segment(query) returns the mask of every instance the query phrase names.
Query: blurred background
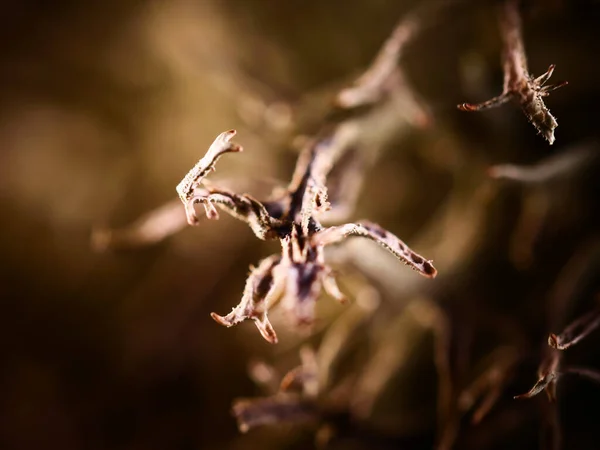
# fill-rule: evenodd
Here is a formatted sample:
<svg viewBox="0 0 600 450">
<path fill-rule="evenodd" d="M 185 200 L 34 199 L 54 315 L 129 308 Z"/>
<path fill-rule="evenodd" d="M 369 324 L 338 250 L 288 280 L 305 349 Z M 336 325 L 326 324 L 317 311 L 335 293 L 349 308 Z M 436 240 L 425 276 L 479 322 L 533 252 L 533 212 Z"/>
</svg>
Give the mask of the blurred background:
<svg viewBox="0 0 600 450">
<path fill-rule="evenodd" d="M 295 2 L 216 0 L 45 2 L 3 0 L 0 16 L 0 357 L 0 449 L 80 449 L 345 448 L 555 448 L 559 429 L 566 449 L 598 449 L 600 385 L 578 376 L 561 377 L 556 405 L 542 395 L 529 400 L 512 400 L 538 381 L 537 368 L 547 355 L 546 338 L 596 306 L 600 289 L 599 180 L 600 2 L 555 0 L 523 2 L 523 31 L 530 69 L 537 76 L 556 63 L 555 79 L 570 81 L 546 100 L 558 123 L 555 145 L 549 146 L 514 105 L 470 115 L 456 110 L 457 103 L 482 101 L 500 93 L 502 85 L 501 46 L 494 2 L 448 0 L 430 11 L 419 1 L 363 0 Z M 145 246 L 132 239 L 108 249 L 91 240 L 94 230 L 121 229 L 176 197 L 175 187 L 220 131 L 236 128 L 244 153 L 223 158 L 212 178 L 242 183 L 242 190 L 263 199 L 273 187 L 287 185 L 296 160 L 298 136 L 314 133 L 325 120 L 335 94 L 364 71 L 401 17 L 421 7 L 423 26 L 403 51 L 400 62 L 406 89 L 429 118 L 415 121 L 409 106 L 390 112 L 394 130 L 370 160 L 352 218 L 376 221 L 435 263 L 440 275 L 426 281 L 369 242 L 332 249 L 331 259 L 350 304 L 342 306 L 324 295 L 318 305 L 318 321 L 311 333 L 295 331 L 274 314 L 280 344 L 266 344 L 250 322 L 227 330 L 212 321 L 209 312 L 227 313 L 240 300 L 249 266 L 279 250 L 277 242 L 259 242 L 245 224 L 226 216 Z M 307 343 L 316 350 L 320 361 L 329 360 L 328 381 L 309 423 L 259 427 L 242 435 L 230 410 L 234 399 L 266 395 L 253 381 L 259 366 L 282 375 L 300 363 L 298 349 Z M 491 180 L 487 170 L 496 163 L 555 167 L 547 158 L 572 162 L 535 181 Z M 475 425 L 468 390 L 488 370 L 499 372 L 486 387 L 498 397 L 488 414 Z M 599 331 L 564 354 L 567 364 L 600 370 Z"/>
</svg>

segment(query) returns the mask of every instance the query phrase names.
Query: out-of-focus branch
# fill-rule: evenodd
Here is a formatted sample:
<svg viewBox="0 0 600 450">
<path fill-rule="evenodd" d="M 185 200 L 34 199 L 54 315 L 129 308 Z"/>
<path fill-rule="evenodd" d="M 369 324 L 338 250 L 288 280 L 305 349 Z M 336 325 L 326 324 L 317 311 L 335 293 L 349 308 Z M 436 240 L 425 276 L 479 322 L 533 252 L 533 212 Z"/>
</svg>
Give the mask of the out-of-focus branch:
<svg viewBox="0 0 600 450">
<path fill-rule="evenodd" d="M 597 149 L 590 146 L 583 146 L 577 148 L 568 150 L 543 159 L 536 164 L 528 166 L 509 164 L 503 164 L 492 166 L 488 172 L 491 177 L 497 179 L 504 179 L 527 184 L 535 184 L 555 181 L 559 178 L 568 176 L 576 173 L 597 157 Z"/>
<path fill-rule="evenodd" d="M 384 96 L 387 90 L 393 87 L 394 77 L 401 76 L 398 70 L 398 62 L 402 50 L 406 44 L 419 31 L 419 22 L 412 14 L 408 18 L 401 19 L 390 36 L 386 41 L 369 68 L 354 82 L 353 86 L 342 90 L 337 97 L 337 104 L 343 108 L 352 108 L 376 103 Z"/>
<path fill-rule="evenodd" d="M 110 249 L 124 249 L 141 247 L 153 244 L 159 242 L 172 235 L 180 231 L 188 225 L 186 214 L 182 209 L 180 200 L 177 199 L 165 204 L 158 208 L 144 215 L 131 224 L 123 228 L 115 229 L 99 227 L 92 230 L 91 243 L 93 249 L 101 252 Z"/>
<path fill-rule="evenodd" d="M 232 411 L 237 420 L 240 432 L 246 432 L 255 427 L 264 425 L 286 423 L 286 422 L 297 423 L 309 422 L 317 420 L 319 413 L 314 403 L 302 399 L 296 394 L 280 394 L 275 396 L 256 399 L 244 399 L 236 400 L 233 405 Z"/>
<path fill-rule="evenodd" d="M 533 397 L 546 390 L 546 392 L 550 401 L 553 402 L 556 400 L 556 386 L 559 376 L 560 355 L 559 352 L 553 350 L 548 352 L 546 357 L 542 362 L 538 370 L 538 380 L 532 388 L 526 393 L 514 396 L 515 399 L 528 399 Z"/>
</svg>

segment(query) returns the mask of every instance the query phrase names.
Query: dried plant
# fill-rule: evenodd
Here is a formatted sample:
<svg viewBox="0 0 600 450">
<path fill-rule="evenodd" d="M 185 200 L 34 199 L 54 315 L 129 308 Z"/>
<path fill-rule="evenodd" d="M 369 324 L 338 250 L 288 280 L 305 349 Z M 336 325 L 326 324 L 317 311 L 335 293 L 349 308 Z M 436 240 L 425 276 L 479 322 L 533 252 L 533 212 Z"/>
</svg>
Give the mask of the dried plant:
<svg viewBox="0 0 600 450">
<path fill-rule="evenodd" d="M 576 344 L 588 335 L 600 325 L 600 309 L 596 307 L 596 309 L 582 316 L 566 327 L 564 331 L 559 335 L 552 333 L 549 335 L 548 344 L 552 347 L 558 350 L 564 350 Z"/>
<path fill-rule="evenodd" d="M 463 419 L 469 416 L 471 426 L 479 425 L 499 401 L 513 375 L 514 369 L 523 356 L 517 345 L 503 345 L 493 349 L 477 362 L 471 361 L 473 346 L 471 335 L 473 330 L 466 324 L 458 326 L 449 314 L 444 313 L 440 308 L 434 326 L 434 358 L 438 379 L 438 407 L 437 450 L 453 449 L 461 431 L 466 428 Z"/>
<path fill-rule="evenodd" d="M 113 229 L 102 227 L 97 227 L 92 231 L 91 244 L 94 250 L 99 251 L 105 251 L 108 249 L 118 249 L 139 247 L 149 245 L 161 241 L 167 237 L 178 232 L 187 226 L 186 215 L 181 209 L 181 203 L 176 199 L 144 215 L 131 224 L 121 229 Z"/>
<path fill-rule="evenodd" d="M 556 401 L 556 387 L 559 375 L 560 354 L 554 351 L 549 351 L 538 368 L 538 380 L 532 388 L 526 393 L 514 396 L 515 399 L 527 399 L 535 396 L 544 391 L 546 392 L 550 401 Z"/>
<path fill-rule="evenodd" d="M 300 352 L 301 365 L 291 370 L 283 377 L 279 386 L 273 395 L 261 398 L 249 399 L 239 399 L 234 402 L 232 411 L 237 420 L 240 431 L 246 432 L 255 427 L 265 425 L 289 422 L 296 423 L 303 423 L 318 420 L 320 413 L 316 399 L 319 395 L 318 372 L 315 354 L 309 347 L 303 347 Z M 260 365 L 272 371 L 273 369 L 265 365 Z"/>
<path fill-rule="evenodd" d="M 500 31 L 504 46 L 503 55 L 504 83 L 502 94 L 482 103 L 476 104 L 464 103 L 457 106 L 461 111 L 479 111 L 499 106 L 511 100 L 519 105 L 527 118 L 551 145 L 555 142 L 554 130 L 558 125 L 557 121 L 543 102 L 543 98 L 553 91 L 567 84 L 567 82 L 563 82 L 553 85 L 545 85 L 553 73 L 556 65 L 550 65 L 545 73 L 536 78 L 529 73 L 521 29 L 521 20 L 516 0 L 506 0 L 503 4 L 499 16 Z"/>
<path fill-rule="evenodd" d="M 576 374 L 596 382 L 600 382 L 600 372 L 596 370 L 584 367 L 576 367 L 572 366 L 560 367 L 560 354 L 555 350 L 543 361 L 538 370 L 538 380 L 532 388 L 527 392 L 513 397 L 516 399 L 529 399 L 539 394 L 544 391 L 547 393 L 548 399 L 552 402 L 556 402 L 556 390 L 559 379 L 566 374 Z"/>
<path fill-rule="evenodd" d="M 247 223 L 260 240 L 280 240 L 282 253 L 264 259 L 250 271 L 240 304 L 224 317 L 213 312 L 212 317 L 219 323 L 228 327 L 252 318 L 264 338 L 271 343 L 277 342 L 277 336 L 267 316 L 268 309 L 281 299 L 281 306 L 298 326 L 313 323 L 314 305 L 322 289 L 340 301 L 346 300 L 338 287 L 331 268 L 324 261 L 324 248 L 353 236 L 364 237 L 378 243 L 408 265 L 426 277 L 433 278 L 437 272 L 430 261 L 411 250 L 404 242 L 378 225 L 367 221 L 327 227 L 321 224 L 345 220 L 351 213 L 361 186 L 365 169 L 372 164 L 387 140 L 398 132 L 398 114 L 409 124 L 423 125 L 429 122 L 429 116 L 405 82 L 398 67 L 398 60 L 402 49 L 419 28 L 419 22 L 412 14 L 400 21 L 371 66 L 350 88 L 342 90 L 338 95 L 332 116 L 313 137 L 303 137 L 304 143 L 290 184 L 284 189 L 275 189 L 270 199 L 260 201 L 248 194 L 241 194 L 209 184 L 206 178 L 222 154 L 242 151 L 242 147 L 231 142 L 235 130 L 223 133 L 217 137 L 203 158 L 193 167 L 175 189 L 185 207 L 187 223 L 197 225 L 200 219 L 193 206 L 197 203 L 202 204 L 209 219 L 219 218 L 216 207 Z M 103 230 L 101 249 L 155 242 L 181 229 L 181 214 L 166 206 L 122 230 Z M 148 232 L 156 229 L 153 224 L 164 222 L 178 224 L 164 229 L 162 234 Z M 369 153 L 359 151 L 369 145 Z"/>
<path fill-rule="evenodd" d="M 217 137 L 204 157 L 198 162 L 177 187 L 177 191 L 185 207 L 189 225 L 194 225 L 199 222 L 194 207 L 197 202 L 202 204 L 209 219 L 218 219 L 217 206 L 234 217 L 246 222 L 260 240 L 279 239 L 283 253 L 263 259 L 256 268 L 252 268 L 240 304 L 224 317 L 213 313 L 212 317 L 219 323 L 228 327 L 235 325 L 247 319 L 253 319 L 262 336 L 269 342 L 277 343 L 277 336 L 267 317 L 268 310 L 281 296 L 281 306 L 293 317 L 296 324 L 312 324 L 314 316 L 314 305 L 323 287 L 329 295 L 341 301 L 345 299 L 338 287 L 330 267 L 325 263 L 323 250 L 327 245 L 336 244 L 351 236 L 363 237 L 375 241 L 422 275 L 431 278 L 435 277 L 437 272 L 432 263 L 413 251 L 403 242 L 391 233 L 370 222 L 352 223 L 324 228 L 320 223 L 318 217 L 330 208 L 327 199 L 326 179 L 335 161 L 337 147 L 329 145 L 327 139 L 309 144 L 300 155 L 291 183 L 282 195 L 264 202 L 259 201 L 247 194 L 237 194 L 205 184 L 204 179 L 214 166 L 219 157 L 228 152 L 238 152 L 243 149 L 230 141 L 236 131 L 230 130 Z"/>
<path fill-rule="evenodd" d="M 298 426 L 308 426 L 317 430 L 316 439 L 321 445 L 337 433 L 339 424 L 349 417 L 358 422 L 366 423 L 373 415 L 373 404 L 383 397 L 390 386 L 393 375 L 410 366 L 410 348 L 417 343 L 407 338 L 412 337 L 426 342 L 432 327 L 431 320 L 435 320 L 437 308 L 429 301 L 418 300 L 411 303 L 401 315 L 398 323 L 386 330 L 390 332 L 384 343 L 378 342 L 374 354 L 366 357 L 350 351 L 355 345 L 349 337 L 356 334 L 359 327 L 372 325 L 379 302 L 379 295 L 375 289 L 367 285 L 357 293 L 357 301 L 341 314 L 326 330 L 318 348 L 314 351 L 306 346 L 300 348 L 301 365 L 280 376 L 274 367 L 264 363 L 252 363 L 249 373 L 256 383 L 264 389 L 265 395 L 252 398 L 242 398 L 234 401 L 232 411 L 237 420 L 240 431 L 245 432 L 258 426 L 291 423 Z M 391 364 L 383 378 L 380 370 L 385 364 L 385 354 Z M 340 370 L 341 361 L 351 364 L 352 370 Z"/>
<path fill-rule="evenodd" d="M 545 391 L 550 402 L 545 408 L 546 413 L 543 417 L 543 421 L 549 432 L 547 444 L 548 448 L 560 448 L 562 444 L 562 435 L 557 400 L 557 391 L 558 385 L 565 375 L 572 374 L 600 383 L 600 371 L 586 367 L 566 366 L 562 364 L 563 353 L 559 350 L 565 350 L 587 336 L 600 322 L 598 309 L 581 317 L 568 326 L 561 335 L 550 334 L 548 341 L 549 347 L 545 347 L 541 364 L 538 369 L 538 380 L 528 392 L 513 397 L 517 399 L 530 399 Z"/>
<path fill-rule="evenodd" d="M 361 189 L 366 169 L 374 164 L 383 149 L 404 130 L 413 126 L 425 127 L 432 121 L 428 109 L 406 81 L 398 63 L 404 48 L 420 31 L 422 19 L 417 18 L 427 13 L 430 20 L 439 6 L 432 11 L 426 10 L 408 15 L 400 20 L 390 36 L 365 72 L 354 81 L 351 87 L 345 88 L 336 94 L 322 125 L 310 136 L 299 134 L 292 139 L 292 146 L 303 148 L 312 145 L 326 145 L 331 155 L 330 167 L 326 168 L 327 184 L 327 201 L 332 208 L 322 218 L 322 222 L 334 222 L 346 220 L 352 212 Z M 185 220 L 179 209 L 175 208 L 173 202 L 169 202 L 121 229 L 97 228 L 92 234 L 92 246 L 98 250 L 129 248 L 154 244 L 183 229 L 185 225 Z M 180 199 L 185 202 L 188 221 L 199 220 L 190 210 L 185 193 L 193 183 L 208 174 L 199 172 L 207 161 L 202 159 L 177 188 Z M 246 183 L 238 189 L 241 180 L 228 180 L 238 190 L 246 190 L 252 183 Z M 209 204 L 205 204 L 208 216 L 212 218 L 218 212 Z M 239 147 L 222 150 L 220 154 L 215 154 L 214 164 L 222 153 L 240 151 Z M 242 202 L 253 202 L 250 196 L 244 195 Z M 296 173 L 295 177 L 302 177 L 302 173 Z M 295 183 L 300 183 L 301 179 L 295 179 Z M 324 204 L 319 210 L 327 209 Z M 219 151 L 209 149 L 209 153 Z M 207 172 L 213 169 L 206 167 Z"/>
<path fill-rule="evenodd" d="M 335 104 L 316 133 L 292 139 L 301 149 L 290 184 L 276 188 L 268 199 L 244 193 L 253 189 L 212 184 L 207 179 L 221 155 L 242 152 L 242 147 L 232 141 L 236 130 L 221 133 L 176 189 L 183 206 L 172 202 L 123 229 L 95 232 L 94 243 L 100 249 L 151 244 L 189 225 L 197 226 L 203 217 L 195 209 L 200 202 L 208 219 L 218 219 L 220 210 L 248 224 L 257 239 L 279 241 L 282 251 L 261 260 L 249 273 L 240 303 L 227 315 L 210 314 L 214 320 L 228 328 L 251 318 L 265 340 L 273 344 L 279 340 L 268 316 L 274 306 L 279 306 L 297 327 L 313 324 L 315 304 L 322 290 L 339 301 L 346 301 L 333 274 L 331 253 L 325 257 L 325 248 L 354 236 L 374 241 L 428 279 L 438 274 L 431 261 L 423 258 L 390 232 L 368 221 L 331 225 L 346 221 L 352 213 L 366 172 L 403 125 L 420 126 L 431 123 L 429 112 L 408 84 L 398 62 L 405 47 L 422 29 L 424 17 L 409 13 L 398 24 L 370 66 L 353 84 L 335 95 Z M 438 291 L 435 299 L 409 299 L 413 292 L 397 276 L 396 268 L 374 254 L 350 249 L 357 266 L 381 292 L 397 298 L 397 319 L 405 313 L 418 325 L 383 321 L 367 331 L 387 327 L 369 343 L 369 355 L 359 369 L 348 369 L 341 383 L 331 375 L 337 358 L 362 321 L 380 305 L 378 301 L 360 311 L 358 300 L 327 328 L 316 353 L 304 347 L 300 353 L 302 364 L 280 378 L 273 366 L 254 364 L 251 376 L 268 390 L 268 396 L 235 400 L 232 409 L 242 433 L 258 426 L 288 422 L 324 424 L 341 410 L 358 421 L 368 419 L 394 376 L 412 363 L 410 350 L 418 345 L 419 338 L 433 334 L 433 359 L 438 378 L 437 401 L 437 449 L 451 449 L 462 436 L 495 420 L 518 365 L 533 354 L 537 361 L 540 352 L 531 350 L 515 316 L 482 331 L 455 312 Z M 500 198 L 498 186 L 463 170 L 454 172 L 456 185 L 425 235 L 444 236 L 444 251 L 435 252 L 437 263 L 453 269 L 450 282 L 441 288 L 457 289 L 454 285 L 470 285 L 478 270 L 477 249 L 483 245 L 492 201 Z M 479 111 L 513 101 L 551 145 L 557 123 L 542 99 L 567 82 L 547 86 L 555 65 L 537 79 L 529 73 L 521 32 L 521 21 L 516 1 L 504 1 L 499 14 L 503 51 L 504 86 L 502 94 L 483 103 L 458 105 L 462 111 Z M 513 181 L 533 193 L 524 199 L 522 218 L 513 233 L 512 246 L 521 252 L 518 260 L 532 262 L 535 242 L 547 218 L 557 180 L 576 175 L 596 155 L 590 145 L 547 158 L 531 166 L 504 164 L 491 167 L 488 174 L 491 178 Z M 565 374 L 576 374 L 600 382 L 600 373 L 592 369 L 562 365 L 561 352 L 588 336 L 600 323 L 600 312 L 594 311 L 573 322 L 560 335 L 550 334 L 542 355 L 536 384 L 527 392 L 513 398 L 529 399 L 546 390 L 554 412 L 557 385 Z M 475 356 L 474 334 L 495 335 L 484 356 Z M 474 307 L 477 323 L 487 323 L 497 310 Z M 292 108 L 285 103 L 285 119 L 292 123 Z M 562 318 L 566 308 L 554 305 L 556 314 Z M 481 166 L 472 163 L 474 173 L 482 174 Z M 558 434 L 558 418 L 551 425 Z M 343 402 L 330 401 L 337 395 Z M 518 268 L 531 269 L 531 263 Z M 286 130 L 294 129 L 287 121 Z"/>
<path fill-rule="evenodd" d="M 549 228 L 559 226 L 560 222 L 571 219 L 561 211 L 573 203 L 573 199 L 569 193 L 579 184 L 585 183 L 588 174 L 596 168 L 599 162 L 597 145 L 592 142 L 584 142 L 569 147 L 529 165 L 513 164 L 499 164 L 491 166 L 487 171 L 490 177 L 506 183 L 505 187 L 516 186 L 522 190 L 522 205 L 517 224 L 512 235 L 509 251 L 510 257 L 515 267 L 524 270 L 532 266 L 535 260 L 535 246 Z"/>
</svg>

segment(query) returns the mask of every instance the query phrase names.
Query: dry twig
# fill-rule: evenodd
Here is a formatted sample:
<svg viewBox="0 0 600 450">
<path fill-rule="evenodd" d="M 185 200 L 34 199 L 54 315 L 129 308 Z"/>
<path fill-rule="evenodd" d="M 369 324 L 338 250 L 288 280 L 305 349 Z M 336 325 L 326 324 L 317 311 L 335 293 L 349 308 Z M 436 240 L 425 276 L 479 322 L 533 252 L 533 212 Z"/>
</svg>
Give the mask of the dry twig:
<svg viewBox="0 0 600 450">
<path fill-rule="evenodd" d="M 320 417 L 321 413 L 317 399 L 319 392 L 317 365 L 314 352 L 308 346 L 300 349 L 301 365 L 289 371 L 282 379 L 279 390 L 271 396 L 251 399 L 241 399 L 234 402 L 232 411 L 237 420 L 240 431 L 245 432 L 257 426 L 287 422 L 297 423 L 315 421 Z"/>
<path fill-rule="evenodd" d="M 592 311 L 575 320 L 575 321 L 565 328 L 565 329 L 561 334 L 557 335 L 553 333 L 550 334 L 548 340 L 548 344 L 552 347 L 558 350 L 564 350 L 576 344 L 588 335 L 600 325 L 600 308 L 597 308 Z"/>
<path fill-rule="evenodd" d="M 556 65 L 550 65 L 545 73 L 536 78 L 531 75 L 528 69 L 521 30 L 521 22 L 517 2 L 513 0 L 506 0 L 503 4 L 499 19 L 500 30 L 504 46 L 503 57 L 504 79 L 503 91 L 500 95 L 482 103 L 476 104 L 464 103 L 457 106 L 461 111 L 479 111 L 499 106 L 511 100 L 519 105 L 527 118 L 549 143 L 553 144 L 555 140 L 554 129 L 559 125 L 544 103 L 543 97 L 548 96 L 550 92 L 564 86 L 568 82 L 563 82 L 553 85 L 545 85 L 553 73 Z"/>
<path fill-rule="evenodd" d="M 394 235 L 375 224 L 366 222 L 323 228 L 314 213 L 327 211 L 327 190 L 325 186 L 326 178 L 333 165 L 338 148 L 329 146 L 327 140 L 311 144 L 301 154 L 292 180 L 286 191 L 279 198 L 263 203 L 246 194 L 239 195 L 213 187 L 206 188 L 203 184 L 203 178 L 214 165 L 217 158 L 228 151 L 239 151 L 240 147 L 230 142 L 231 137 L 236 133 L 232 130 L 218 136 L 206 155 L 183 180 L 177 190 L 185 206 L 189 224 L 196 224 L 198 220 L 194 207 L 194 203 L 202 203 L 209 220 L 218 218 L 215 205 L 235 217 L 246 222 L 260 239 L 278 239 L 282 247 L 282 256 L 272 256 L 262 261 L 256 269 L 252 269 L 240 304 L 224 317 L 213 313 L 212 317 L 219 323 L 229 327 L 247 319 L 252 319 L 265 339 L 272 343 L 277 342 L 277 336 L 267 317 L 268 308 L 280 297 L 282 306 L 298 324 L 311 324 L 313 320 L 314 306 L 322 287 L 334 298 L 343 301 L 344 297 L 337 286 L 331 270 L 325 263 L 323 250 L 325 246 L 338 243 L 350 236 L 366 237 L 377 242 L 401 260 L 426 277 L 433 278 L 437 273 L 431 262 L 418 255 Z"/>
<path fill-rule="evenodd" d="M 510 164 L 501 164 L 492 166 L 488 171 L 489 176 L 496 179 L 504 179 L 525 184 L 537 184 L 553 182 L 562 177 L 577 174 L 579 171 L 596 158 L 596 149 L 589 146 L 583 146 L 553 155 L 543 159 L 535 164 L 529 166 Z"/>
</svg>

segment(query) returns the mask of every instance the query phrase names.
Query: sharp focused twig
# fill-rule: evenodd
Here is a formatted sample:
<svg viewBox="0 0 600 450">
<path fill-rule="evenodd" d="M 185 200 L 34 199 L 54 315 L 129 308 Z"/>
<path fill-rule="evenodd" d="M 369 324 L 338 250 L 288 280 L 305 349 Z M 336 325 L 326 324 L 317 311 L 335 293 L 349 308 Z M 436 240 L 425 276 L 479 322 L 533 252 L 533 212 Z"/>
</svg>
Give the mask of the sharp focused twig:
<svg viewBox="0 0 600 450">
<path fill-rule="evenodd" d="M 272 326 L 267 317 L 267 311 L 269 303 L 277 292 L 277 286 L 272 273 L 275 266 L 279 263 L 280 256 L 274 255 L 261 261 L 258 267 L 252 270 L 246 282 L 246 285 L 242 299 L 239 305 L 234 308 L 231 313 L 225 316 L 220 316 L 214 313 L 211 314 L 214 320 L 223 325 L 229 327 L 248 319 L 253 319 L 261 334 L 268 342 L 277 343 L 277 336 Z"/>
<path fill-rule="evenodd" d="M 510 101 L 517 103 L 521 108 L 527 118 L 549 143 L 553 144 L 555 140 L 554 129 L 559 125 L 542 100 L 552 91 L 567 84 L 567 81 L 554 85 L 545 85 L 553 73 L 555 66 L 551 65 L 545 73 L 535 79 L 529 72 L 521 30 L 521 20 L 516 0 L 504 0 L 499 17 L 500 30 L 504 47 L 503 53 L 504 85 L 502 94 L 482 103 L 476 104 L 464 103 L 457 106 L 461 111 L 479 111 L 499 106 Z"/>
<path fill-rule="evenodd" d="M 338 94 L 337 101 L 340 106 L 344 108 L 351 108 L 374 103 L 379 100 L 385 94 L 385 90 L 390 88 L 390 81 L 398 66 L 398 60 L 404 46 L 415 34 L 419 27 L 419 23 L 412 15 L 407 18 L 403 18 L 396 26 L 393 32 L 386 41 L 374 60 L 371 66 L 355 81 L 352 87 L 344 89 Z"/>
</svg>

